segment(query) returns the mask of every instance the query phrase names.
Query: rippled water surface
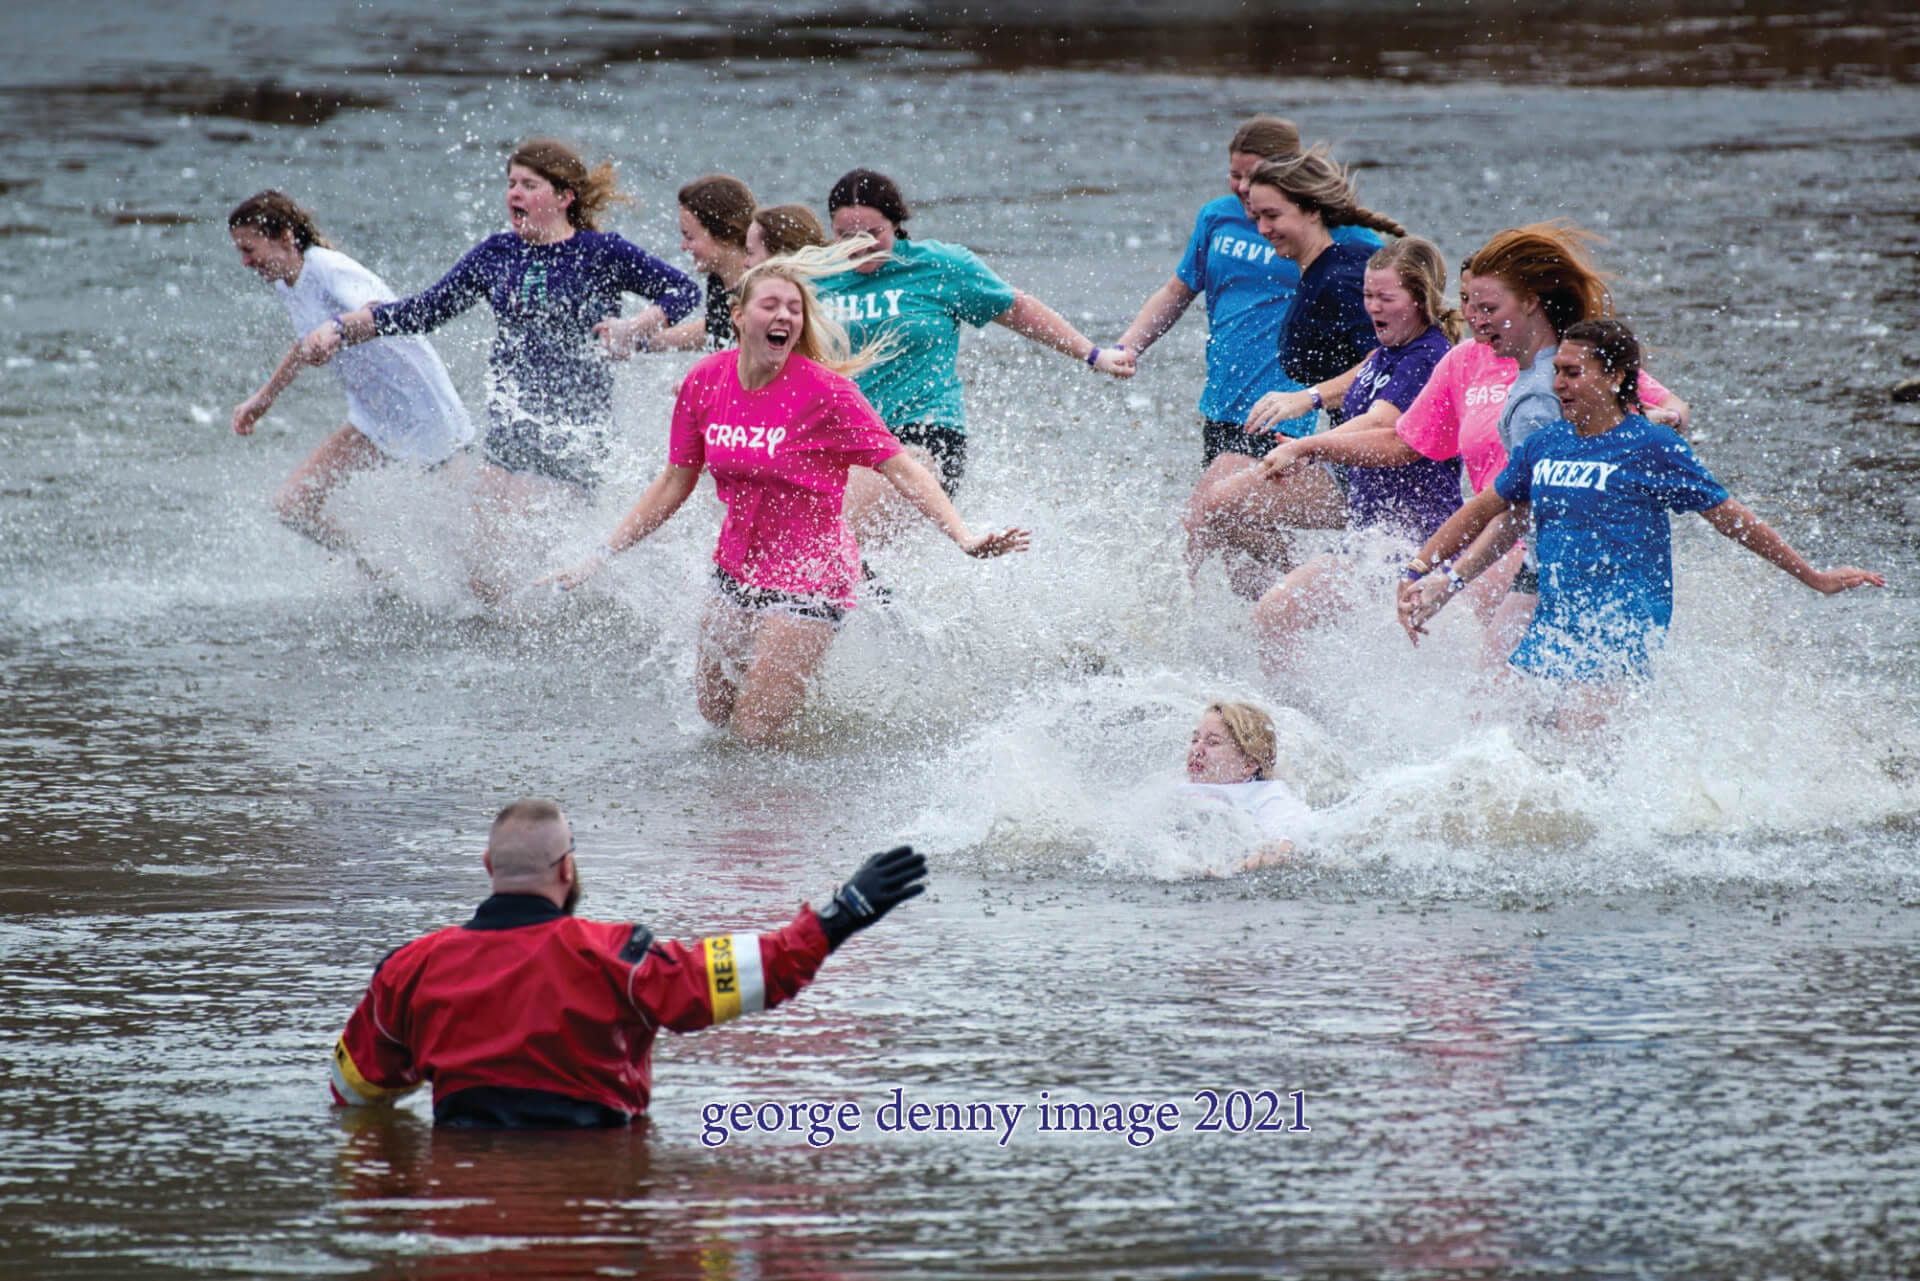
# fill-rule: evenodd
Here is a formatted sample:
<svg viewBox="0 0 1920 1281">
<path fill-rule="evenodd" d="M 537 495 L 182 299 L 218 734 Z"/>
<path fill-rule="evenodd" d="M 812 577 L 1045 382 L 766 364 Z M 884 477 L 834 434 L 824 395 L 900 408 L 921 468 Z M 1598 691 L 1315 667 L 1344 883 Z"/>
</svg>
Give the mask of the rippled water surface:
<svg viewBox="0 0 1920 1281">
<path fill-rule="evenodd" d="M 0 689 L 0 1266 L 8 1275 L 749 1276 L 1894 1277 L 1920 1269 L 1920 839 L 1918 408 L 1887 395 L 1915 366 L 1919 182 L 1912 16 L 1890 7 L 1623 15 L 1567 31 L 1352 14 L 1184 28 L 988 23 L 830 8 L 786 24 L 743 6 L 598 18 L 581 10 L 312 8 L 266 20 L 190 2 L 130 10 L 82 2 L 45 15 L 0 54 Z M 1413 653 L 1377 613 L 1329 631 L 1292 688 L 1266 684 L 1224 578 L 1184 581 L 1175 516 L 1196 473 L 1203 320 L 1195 311 L 1118 387 L 995 328 L 962 341 L 976 445 L 963 507 L 978 524 L 1031 524 L 1032 554 L 981 566 L 925 535 L 872 554 L 895 603 L 855 614 L 787 748 L 750 754 L 706 730 L 690 696 L 698 587 L 719 514 L 706 495 L 585 594 L 525 593 L 505 619 L 480 611 L 463 586 L 458 474 L 379 473 L 341 496 L 379 585 L 279 528 L 265 498 L 341 412 L 328 376 L 306 375 L 247 442 L 225 426 L 289 341 L 280 305 L 233 261 L 224 210 L 268 184 L 304 196 L 335 239 L 402 289 L 421 287 L 500 220 L 499 163 L 513 139 L 556 131 L 614 157 L 637 200 L 614 226 L 677 262 L 672 191 L 701 172 L 739 173 L 766 202 L 811 201 L 854 163 L 897 174 L 924 236 L 960 241 L 1098 338 L 1112 338 L 1174 267 L 1233 122 L 1279 109 L 1361 166 L 1362 197 L 1460 258 L 1501 225 L 1559 215 L 1593 226 L 1658 375 L 1693 402 L 1703 459 L 1816 562 L 1884 567 L 1888 591 L 1822 599 L 1688 519 L 1676 524 L 1677 614 L 1658 683 L 1597 747 L 1564 745 L 1487 702 L 1464 626 Z M 749 1025 L 660 1044 L 652 1123 L 627 1135 L 435 1135 L 417 1101 L 387 1121 L 348 1121 L 326 1107 L 325 1056 L 374 963 L 392 946 L 471 911 L 487 815 L 525 792 L 557 795 L 576 819 L 589 910 L 680 936 L 781 922 L 876 847 L 911 838 L 933 856 L 935 891 L 842 952 L 794 1006 Z M 1186 731 L 1213 696 L 1267 701 L 1317 819 L 1300 866 L 1230 881 L 1199 880 L 1251 834 L 1175 795 Z M 593 546 L 658 466 L 682 359 L 654 356 L 619 374 L 623 440 L 597 506 L 561 520 L 539 567 Z M 711 1102 L 854 1103 L 864 1124 L 818 1148 L 796 1133 L 701 1136 Z M 882 1133 L 880 1107 L 903 1100 L 1025 1107 L 1012 1132 Z M 1174 1104 L 1178 1133 L 1043 1133 L 1040 1103 Z M 439 336 L 456 383 L 477 409 L 489 321 L 476 315 Z M 1259 1106 L 1201 1133 L 1208 1090 Z M 1312 40 L 1357 50 L 1362 21 L 1376 42 L 1330 76 Z"/>
</svg>

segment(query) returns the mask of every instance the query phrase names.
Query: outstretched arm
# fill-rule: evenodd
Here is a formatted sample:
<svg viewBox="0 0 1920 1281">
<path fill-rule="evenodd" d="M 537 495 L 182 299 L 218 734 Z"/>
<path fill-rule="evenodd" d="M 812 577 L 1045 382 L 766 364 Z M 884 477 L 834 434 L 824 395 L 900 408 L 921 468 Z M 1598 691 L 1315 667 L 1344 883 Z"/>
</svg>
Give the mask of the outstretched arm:
<svg viewBox="0 0 1920 1281">
<path fill-rule="evenodd" d="M 596 575 L 611 557 L 627 550 L 666 523 L 697 487 L 701 469 L 669 464 L 656 478 L 610 536 L 602 552 L 570 568 L 537 579 L 536 586 L 554 583 L 565 591 Z"/>
<path fill-rule="evenodd" d="M 1329 432 L 1290 439 L 1264 457 L 1260 465 L 1263 476 L 1274 480 L 1308 463 L 1318 461 L 1347 466 L 1374 468 L 1403 466 L 1424 458 L 1399 437 L 1394 427 L 1400 415 L 1398 408 L 1386 402 L 1379 402 L 1364 415 Z"/>
<path fill-rule="evenodd" d="M 1177 322 L 1199 294 L 1175 275 L 1150 296 L 1117 344 L 1137 358 L 1145 353 L 1151 345 Z"/>
<path fill-rule="evenodd" d="M 1030 339 L 1083 362 L 1097 350 L 1099 355 L 1091 367 L 1115 377 L 1131 377 L 1135 369 L 1135 356 L 1120 348 L 1100 349 L 1053 309 L 1030 295 L 1016 291 L 1014 304 L 994 319 L 998 323 Z"/>
<path fill-rule="evenodd" d="M 1781 568 L 1806 585 L 1824 594 L 1832 594 L 1866 585 L 1885 587 L 1884 574 L 1849 566 L 1823 571 L 1817 570 L 1789 544 L 1748 508 L 1736 500 L 1730 499 L 1702 512 L 1703 517 L 1719 532 Z"/>
<path fill-rule="evenodd" d="M 240 436 L 251 435 L 258 420 L 266 414 L 280 394 L 295 380 L 300 370 L 307 362 L 302 356 L 302 343 L 295 343 L 288 351 L 266 383 L 251 397 L 234 410 L 231 429 Z"/>
<path fill-rule="evenodd" d="M 880 463 L 877 470 L 900 493 L 970 556 L 984 559 L 1027 550 L 1030 539 L 1029 531 L 1016 528 L 980 535 L 973 534 L 928 470 L 905 452 L 900 452 Z"/>
</svg>

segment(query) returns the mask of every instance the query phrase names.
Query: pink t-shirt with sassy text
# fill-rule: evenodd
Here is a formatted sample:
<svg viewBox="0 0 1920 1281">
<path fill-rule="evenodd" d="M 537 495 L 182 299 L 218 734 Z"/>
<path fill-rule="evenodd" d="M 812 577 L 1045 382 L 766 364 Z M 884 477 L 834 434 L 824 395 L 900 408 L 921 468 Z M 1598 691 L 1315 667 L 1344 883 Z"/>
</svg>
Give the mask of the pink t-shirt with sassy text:
<svg viewBox="0 0 1920 1281">
<path fill-rule="evenodd" d="M 841 515 L 849 468 L 876 467 L 902 448 L 852 381 L 798 354 L 790 355 L 779 374 L 765 387 L 749 391 L 739 384 L 737 349 L 709 355 L 694 366 L 681 385 L 672 417 L 669 459 L 673 465 L 710 470 L 727 511 L 714 556 L 715 565 L 741 584 L 781 592 L 820 596 L 851 609 L 860 572 L 860 555 L 855 537 Z"/>
<path fill-rule="evenodd" d="M 1509 391 L 1519 374 L 1516 360 L 1496 356 L 1488 344 L 1472 340 L 1459 344 L 1442 357 L 1412 405 L 1399 418 L 1396 429 L 1401 440 L 1426 457 L 1438 460 L 1462 456 L 1473 491 L 1479 493 L 1498 475 L 1508 461 L 1497 427 Z M 1659 405 L 1670 397 L 1667 389 L 1643 371 L 1637 388 L 1644 404 Z"/>
</svg>

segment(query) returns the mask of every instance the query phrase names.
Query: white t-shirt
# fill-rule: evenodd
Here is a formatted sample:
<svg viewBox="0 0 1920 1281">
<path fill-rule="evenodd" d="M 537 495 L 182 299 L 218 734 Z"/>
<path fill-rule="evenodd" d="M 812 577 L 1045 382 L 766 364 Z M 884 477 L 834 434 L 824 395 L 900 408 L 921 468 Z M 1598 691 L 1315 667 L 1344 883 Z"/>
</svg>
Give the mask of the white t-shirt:
<svg viewBox="0 0 1920 1281">
<path fill-rule="evenodd" d="M 1181 789 L 1182 795 L 1214 798 L 1232 805 L 1253 818 L 1267 837 L 1278 839 L 1296 839 L 1310 821 L 1311 811 L 1286 782 L 1277 779 L 1223 784 L 1185 783 Z"/>
<path fill-rule="evenodd" d="M 474 429 L 437 353 L 423 336 L 395 336 L 340 350 L 330 362 L 350 402 L 348 421 L 386 453 L 398 459 L 424 464 L 440 463 L 473 439 Z M 392 301 L 396 295 L 375 274 L 343 253 L 317 246 L 307 249 L 299 278 L 292 286 L 276 281 L 276 287 L 288 310 L 297 337 L 338 316 L 377 301 Z"/>
</svg>

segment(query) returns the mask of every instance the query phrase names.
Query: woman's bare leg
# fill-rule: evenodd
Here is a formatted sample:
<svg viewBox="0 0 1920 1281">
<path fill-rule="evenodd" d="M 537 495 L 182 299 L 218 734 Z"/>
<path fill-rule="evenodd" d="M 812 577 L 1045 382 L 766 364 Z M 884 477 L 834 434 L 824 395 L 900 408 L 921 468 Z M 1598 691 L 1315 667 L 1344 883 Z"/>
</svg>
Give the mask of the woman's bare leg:
<svg viewBox="0 0 1920 1281">
<path fill-rule="evenodd" d="M 271 503 L 279 519 L 294 531 L 333 552 L 348 551 L 350 543 L 343 530 L 327 518 L 323 510 L 330 494 L 353 474 L 375 468 L 385 460 L 385 455 L 363 434 L 349 424 L 339 427 L 306 457 L 275 494 Z"/>
<path fill-rule="evenodd" d="M 1256 604 L 1251 620 L 1259 657 L 1268 676 L 1277 682 L 1290 676 L 1305 634 L 1350 612 L 1356 605 L 1352 563 L 1332 556 L 1316 557 L 1288 574 L 1281 582 L 1267 591 Z"/>
<path fill-rule="evenodd" d="M 482 603 L 494 608 L 508 599 L 538 568 L 530 562 L 524 564 L 529 524 L 558 504 L 577 507 L 586 497 L 576 486 L 529 472 L 511 472 L 488 461 L 477 468 L 472 483 L 473 536 L 466 553 L 470 587 Z"/>
<path fill-rule="evenodd" d="M 1347 524 L 1346 502 L 1332 476 L 1322 467 L 1307 465 L 1276 480 L 1265 479 L 1257 469 L 1257 460 L 1244 455 L 1224 454 L 1207 470 L 1191 496 L 1183 522 L 1187 533 L 1187 565 L 1194 574 L 1210 552 L 1238 552 L 1268 574 L 1288 569 L 1293 548 L 1292 531 L 1300 529 L 1341 529 Z M 1257 597 L 1266 585 L 1261 572 L 1232 573 L 1236 591 Z"/>
</svg>

